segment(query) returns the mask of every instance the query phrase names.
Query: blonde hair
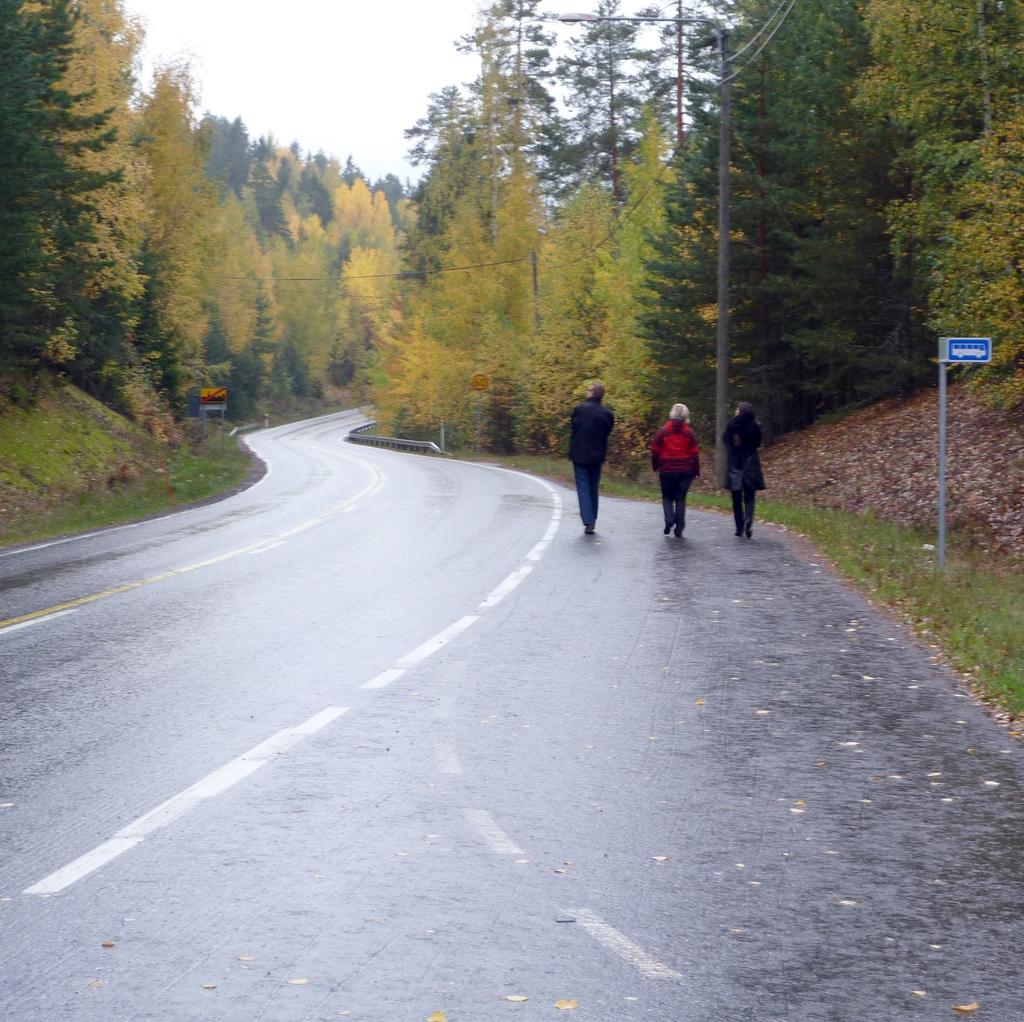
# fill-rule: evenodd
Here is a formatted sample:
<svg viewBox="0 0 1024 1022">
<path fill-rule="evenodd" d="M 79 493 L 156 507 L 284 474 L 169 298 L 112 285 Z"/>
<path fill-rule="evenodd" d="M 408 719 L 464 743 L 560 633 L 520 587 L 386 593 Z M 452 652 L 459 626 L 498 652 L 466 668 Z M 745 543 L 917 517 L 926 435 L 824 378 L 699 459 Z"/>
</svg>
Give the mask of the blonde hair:
<svg viewBox="0 0 1024 1022">
<path fill-rule="evenodd" d="M 675 420 L 680 420 L 684 422 L 688 422 L 690 418 L 689 408 L 684 404 L 680 403 L 676 403 L 672 407 L 669 414 L 669 418 Z"/>
</svg>

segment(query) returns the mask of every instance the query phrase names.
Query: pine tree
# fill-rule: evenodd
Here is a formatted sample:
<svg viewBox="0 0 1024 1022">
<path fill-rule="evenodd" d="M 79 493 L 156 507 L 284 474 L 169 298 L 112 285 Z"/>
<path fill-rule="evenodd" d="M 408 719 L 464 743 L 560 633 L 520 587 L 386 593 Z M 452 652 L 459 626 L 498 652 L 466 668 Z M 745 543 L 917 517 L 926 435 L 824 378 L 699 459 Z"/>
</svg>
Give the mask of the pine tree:
<svg viewBox="0 0 1024 1022">
<path fill-rule="evenodd" d="M 225 118 L 208 115 L 203 122 L 203 128 L 210 135 L 209 152 L 206 167 L 207 174 L 221 184 L 223 196 L 229 189 L 241 200 L 244 187 L 248 184 L 253 158 L 247 130 L 243 121 L 237 117 L 231 122 Z"/>
<path fill-rule="evenodd" d="M 32 45 L 31 25 L 23 14 L 21 0 L 0 0 L 0 93 L 5 99 L 0 105 L 0 374 L 19 368 L 35 368 L 41 355 L 42 341 L 37 326 L 47 302 L 48 281 L 47 234 L 41 207 L 41 182 L 50 169 L 52 156 L 43 136 L 44 118 L 40 101 L 45 85 Z"/>
<path fill-rule="evenodd" d="M 5 98 L 0 123 L 3 157 L 0 191 L 4 231 L 0 249 L 5 277 L 0 287 L 0 362 L 12 367 L 67 366 L 75 359 L 80 332 L 89 315 L 89 288 L 102 259 L 96 252 L 95 194 L 121 177 L 120 169 L 94 169 L 84 157 L 101 153 L 113 143 L 116 134 L 108 126 L 111 110 L 95 111 L 87 108 L 88 93 L 70 92 L 65 78 L 74 55 L 76 11 L 69 0 L 55 0 L 30 9 L 16 3 L 0 8 L 0 50 Z"/>
<path fill-rule="evenodd" d="M 573 112 L 570 157 L 571 176 L 577 181 L 600 179 L 609 186 L 617 202 L 622 202 L 625 197 L 622 179 L 622 166 L 637 142 L 644 97 L 638 92 L 639 76 L 638 63 L 642 65 L 648 56 L 637 44 L 637 24 L 626 22 L 599 22 L 586 26 L 581 36 L 574 36 L 569 44 L 570 55 L 559 61 L 559 75 L 568 88 L 567 103 Z M 619 0 L 600 0 L 596 14 L 604 18 L 622 16 Z"/>
</svg>

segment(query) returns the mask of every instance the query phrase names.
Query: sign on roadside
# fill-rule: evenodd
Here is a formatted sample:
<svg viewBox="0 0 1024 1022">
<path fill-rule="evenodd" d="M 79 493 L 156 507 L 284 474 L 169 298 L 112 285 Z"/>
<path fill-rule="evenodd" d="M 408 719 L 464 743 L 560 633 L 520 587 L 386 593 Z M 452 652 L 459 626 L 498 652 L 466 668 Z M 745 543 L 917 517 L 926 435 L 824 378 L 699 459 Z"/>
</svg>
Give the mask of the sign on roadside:
<svg viewBox="0 0 1024 1022">
<path fill-rule="evenodd" d="M 471 378 L 470 384 L 473 390 L 477 392 L 485 392 L 490 386 L 490 379 L 486 374 L 478 373 Z"/>
<path fill-rule="evenodd" d="M 987 363 L 992 361 L 992 342 L 990 338 L 940 338 L 939 361 L 946 363 Z"/>
<path fill-rule="evenodd" d="M 992 361 L 992 342 L 990 338 L 971 337 L 967 338 L 939 337 L 938 363 L 939 377 L 938 428 L 938 530 L 937 556 L 938 568 L 944 569 L 946 560 L 947 504 L 947 365 L 952 364 L 984 364 Z"/>
</svg>

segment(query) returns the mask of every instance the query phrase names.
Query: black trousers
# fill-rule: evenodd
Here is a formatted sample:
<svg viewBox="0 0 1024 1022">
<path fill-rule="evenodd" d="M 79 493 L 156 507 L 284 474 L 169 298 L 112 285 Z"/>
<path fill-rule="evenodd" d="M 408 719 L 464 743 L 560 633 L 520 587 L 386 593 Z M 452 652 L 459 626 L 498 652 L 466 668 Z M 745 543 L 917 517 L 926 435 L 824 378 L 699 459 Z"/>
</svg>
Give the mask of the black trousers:
<svg viewBox="0 0 1024 1022">
<path fill-rule="evenodd" d="M 753 523 L 756 504 L 756 492 L 753 487 L 744 485 L 742 490 L 735 490 L 731 491 L 734 519 L 737 533 L 743 531 L 745 527 L 750 527 Z"/>
<path fill-rule="evenodd" d="M 664 519 L 667 526 L 674 526 L 679 535 L 685 527 L 686 503 L 687 494 L 695 474 L 688 472 L 662 472 L 659 477 L 663 502 Z"/>
</svg>

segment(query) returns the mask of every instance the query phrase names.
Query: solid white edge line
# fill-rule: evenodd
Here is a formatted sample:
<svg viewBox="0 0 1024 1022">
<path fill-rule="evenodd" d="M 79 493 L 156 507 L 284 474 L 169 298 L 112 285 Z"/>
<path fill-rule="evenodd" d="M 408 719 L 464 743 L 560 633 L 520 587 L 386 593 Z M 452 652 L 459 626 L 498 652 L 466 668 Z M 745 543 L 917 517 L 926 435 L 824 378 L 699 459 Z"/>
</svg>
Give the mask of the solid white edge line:
<svg viewBox="0 0 1024 1022">
<path fill-rule="evenodd" d="M 349 708 L 329 707 L 299 725 L 277 733 L 116 832 L 110 839 L 29 887 L 22 893 L 42 896 L 58 894 L 143 841 L 150 834 L 184 815 L 201 802 L 219 795 L 304 738 L 317 732 L 347 712 Z"/>
<path fill-rule="evenodd" d="M 3 635 L 44 623 L 49 622 L 61 617 L 76 613 L 79 608 L 73 608 L 66 610 L 60 611 L 2 629 L 0 629 L 0 635 Z"/>
<path fill-rule="evenodd" d="M 249 556 L 256 556 L 268 552 L 286 544 L 286 540 L 278 540 L 269 543 L 265 546 L 250 551 Z"/>
<path fill-rule="evenodd" d="M 653 978 L 668 979 L 683 979 L 682 975 L 656 959 L 611 926 L 600 917 L 586 909 L 578 909 L 567 913 L 576 917 L 577 923 L 600 944 L 622 957 L 642 973 Z"/>
<path fill-rule="evenodd" d="M 435 653 L 445 645 L 479 620 L 479 615 L 466 615 L 447 628 L 399 659 L 398 664 L 403 667 L 407 667 L 422 661 Z"/>
<path fill-rule="evenodd" d="M 523 855 L 524 853 L 501 829 L 491 814 L 485 810 L 467 810 L 463 813 L 468 824 L 478 831 L 496 853 L 504 855 Z"/>
<path fill-rule="evenodd" d="M 383 672 L 361 686 L 363 690 L 381 689 L 389 685 L 406 673 L 405 669 L 391 669 Z"/>
</svg>

